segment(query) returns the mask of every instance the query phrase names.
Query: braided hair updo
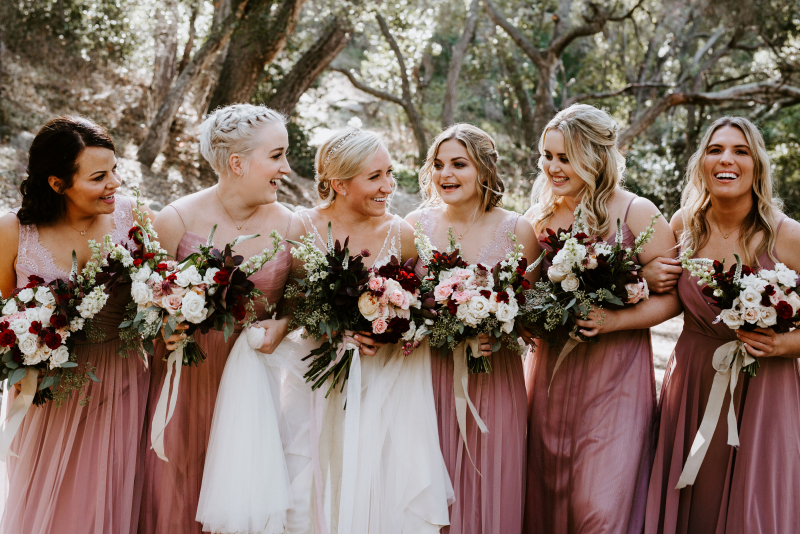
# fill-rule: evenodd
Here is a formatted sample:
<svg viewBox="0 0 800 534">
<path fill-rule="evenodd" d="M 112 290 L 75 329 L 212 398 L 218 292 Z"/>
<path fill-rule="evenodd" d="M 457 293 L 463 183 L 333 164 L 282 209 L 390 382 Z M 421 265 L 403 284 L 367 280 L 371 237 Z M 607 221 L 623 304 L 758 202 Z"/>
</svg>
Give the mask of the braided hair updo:
<svg viewBox="0 0 800 534">
<path fill-rule="evenodd" d="M 115 146 L 109 134 L 104 128 L 89 120 L 78 116 L 61 116 L 48 121 L 39 131 L 33 141 L 29 150 L 29 161 L 27 169 L 27 176 L 20 185 L 22 201 L 17 217 L 22 225 L 53 223 L 59 220 L 66 211 L 66 203 L 63 193 L 73 185 L 73 180 L 79 169 L 78 160 L 85 147 L 96 147 L 105 148 L 115 152 Z M 54 191 L 49 182 L 49 176 L 54 176 L 62 182 L 58 191 Z"/>
<path fill-rule="evenodd" d="M 200 128 L 200 150 L 203 157 L 207 160 L 219 177 L 229 172 L 229 159 L 232 154 L 238 154 L 245 159 L 245 169 L 247 162 L 247 157 L 259 146 L 258 133 L 265 125 L 278 124 L 285 125 L 288 119 L 282 114 L 264 106 L 257 106 L 249 104 L 234 104 L 216 110 L 205 119 Z"/>
<path fill-rule="evenodd" d="M 315 163 L 317 191 L 321 206 L 326 209 L 334 202 L 336 193 L 331 186 L 331 180 L 336 179 L 343 181 L 349 180 L 364 172 L 383 143 L 379 136 L 372 132 L 351 128 L 336 133 L 319 148 L 316 155 Z"/>
</svg>

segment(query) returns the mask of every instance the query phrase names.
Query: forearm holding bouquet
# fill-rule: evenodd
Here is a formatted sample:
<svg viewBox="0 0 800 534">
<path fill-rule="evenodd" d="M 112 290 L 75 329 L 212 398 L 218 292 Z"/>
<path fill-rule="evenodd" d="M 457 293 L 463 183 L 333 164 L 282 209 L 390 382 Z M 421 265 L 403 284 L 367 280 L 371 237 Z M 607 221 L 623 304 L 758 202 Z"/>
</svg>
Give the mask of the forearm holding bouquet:
<svg viewBox="0 0 800 534">
<path fill-rule="evenodd" d="M 104 306 L 108 298 L 103 284 L 97 284 L 97 277 L 109 252 L 108 243 L 105 248 L 91 240 L 92 256 L 84 269 L 78 274 L 76 255 L 73 251 L 73 265 L 68 281 L 57 279 L 47 283 L 39 276 L 32 276 L 25 287 L 15 289 L 7 300 L 0 298 L 2 313 L 0 320 L 0 379 L 8 379 L 7 388 L 20 383 L 20 392 L 8 410 L 5 418 L 6 422 L 0 437 L 0 459 L 6 459 L 12 441 L 31 404 L 39 406 L 51 400 L 59 407 L 74 391 L 80 395 L 89 379 L 99 381 L 94 373 L 95 369 L 87 362 L 83 370 L 79 370 L 75 348 L 77 341 L 93 343 L 102 341 L 101 331 L 92 327 L 91 321 Z M 92 398 L 86 397 L 79 402 L 85 406 Z"/>
<path fill-rule="evenodd" d="M 514 326 L 519 307 L 526 300 L 525 291 L 531 287 L 524 276 L 537 267 L 539 261 L 529 266 L 522 253 L 522 246 L 513 234 L 508 234 L 514 245 L 504 260 L 489 268 L 480 264 L 470 265 L 461 257 L 455 238 L 450 228 L 448 251 L 442 252 L 435 250 L 418 222 L 415 234 L 415 241 L 420 259 L 428 269 L 422 283 L 422 292 L 428 299 L 431 295 L 435 302 L 435 317 L 430 328 L 429 343 L 444 355 L 452 352 L 454 360 L 454 390 L 458 423 L 466 444 L 466 409 L 468 405 L 482 433 L 488 431 L 468 395 L 468 377 L 470 373 L 488 373 L 492 371 L 490 359 L 482 355 L 479 347 L 478 336 L 485 333 L 495 339 L 492 349 L 494 353 L 504 345 L 517 352 L 521 351 Z"/>
<path fill-rule="evenodd" d="M 554 367 L 553 376 L 570 351 L 580 342 L 587 341 L 600 342 L 595 339 L 587 338 L 580 333 L 575 318 L 587 319 L 594 308 L 618 309 L 633 305 L 650 297 L 647 284 L 640 274 L 636 258 L 642 252 L 643 246 L 651 240 L 654 232 L 656 217 L 652 218 L 650 224 L 635 240 L 634 246 L 630 249 L 624 246 L 620 220 L 617 220 L 616 238 L 613 244 L 605 243 L 600 236 L 589 236 L 578 210 L 573 226 L 566 230 L 561 229 L 557 232 L 547 228 L 548 237 L 543 241 L 552 249 L 544 254 L 551 263 L 547 273 L 548 279 L 538 282 L 533 289 L 525 292 L 526 299 L 520 312 L 522 324 L 533 332 L 533 336 L 545 340 L 552 348 L 561 350 Z"/>
<path fill-rule="evenodd" d="M 736 263 L 726 271 L 723 262 L 707 259 L 692 259 L 693 251 L 688 249 L 681 256 L 681 264 L 691 275 L 698 278 L 698 285 L 704 285 L 702 293 L 713 300 L 713 306 L 721 310 L 714 323 L 722 322 L 732 330 L 752 331 L 757 328 L 771 329 L 778 333 L 787 332 L 796 327 L 800 319 L 800 297 L 797 293 L 797 273 L 781 263 L 777 263 L 774 270 L 762 269 L 754 270 L 743 264 L 739 256 L 734 253 Z M 754 378 L 759 367 L 758 359 L 749 354 L 741 341 L 735 340 L 724 344 L 715 351 L 711 364 L 716 371 L 705 412 L 677 487 L 681 488 L 693 484 L 716 427 L 725 397 L 725 389 L 729 388 L 732 400 L 740 371 Z M 731 401 L 727 415 L 728 431 L 728 444 L 738 447 L 739 443 L 735 410 Z"/>
</svg>

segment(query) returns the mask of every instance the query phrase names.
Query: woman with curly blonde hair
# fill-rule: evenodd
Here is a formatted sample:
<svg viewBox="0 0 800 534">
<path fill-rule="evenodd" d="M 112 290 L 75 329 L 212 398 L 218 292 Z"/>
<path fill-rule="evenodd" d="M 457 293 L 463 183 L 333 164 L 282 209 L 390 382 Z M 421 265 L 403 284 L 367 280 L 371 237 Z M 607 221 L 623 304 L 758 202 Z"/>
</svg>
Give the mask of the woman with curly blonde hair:
<svg viewBox="0 0 800 534">
<path fill-rule="evenodd" d="M 649 328 L 679 313 L 679 305 L 675 295 L 654 295 L 637 305 L 619 310 L 592 310 L 587 320 L 577 319 L 581 334 L 597 339 L 597 343 L 580 343 L 568 355 L 554 376 L 554 367 L 560 352 L 541 340 L 525 361 L 529 408 L 526 504 L 524 525 L 525 532 L 640 532 L 643 525 L 647 483 L 652 461 L 656 398 Z M 657 216 L 656 232 L 638 259 L 641 264 L 674 251 L 675 239 L 665 219 L 651 202 L 622 189 L 625 162 L 617 147 L 618 124 L 606 113 L 589 105 L 574 105 L 558 113 L 547 125 L 540 140 L 540 170 L 532 195 L 533 205 L 528 214 L 539 236 L 547 229 L 570 228 L 579 209 L 591 233 L 611 242 L 615 239 L 619 220 L 625 246 L 633 246 L 634 238 Z"/>
<path fill-rule="evenodd" d="M 797 448 L 800 435 L 800 329 L 780 335 L 769 329 L 733 330 L 716 318 L 719 312 L 688 272 L 683 271 L 676 288 L 684 309 L 684 327 L 667 367 L 661 392 L 659 437 L 649 488 L 645 529 L 647 534 L 709 532 L 729 534 L 794 532 L 800 522 L 798 507 L 785 505 L 787 496 L 800 494 L 800 455 Z M 694 257 L 724 261 L 726 266 L 733 264 L 737 253 L 746 265 L 772 270 L 778 265 L 800 272 L 800 224 L 782 214 L 780 200 L 774 197 L 770 163 L 763 139 L 756 126 L 742 117 L 722 117 L 709 126 L 687 168 L 688 182 L 682 194 L 681 210 L 670 221 L 684 251 L 690 248 Z M 702 437 L 707 449 L 693 447 L 710 402 L 712 384 L 725 370 L 714 370 L 715 351 L 727 342 L 741 340 L 747 352 L 758 359 L 760 365 L 754 378 L 740 373 L 732 396 L 726 392 L 713 431 Z M 736 414 L 739 448 L 730 447 L 727 416 L 731 401 Z"/>
</svg>

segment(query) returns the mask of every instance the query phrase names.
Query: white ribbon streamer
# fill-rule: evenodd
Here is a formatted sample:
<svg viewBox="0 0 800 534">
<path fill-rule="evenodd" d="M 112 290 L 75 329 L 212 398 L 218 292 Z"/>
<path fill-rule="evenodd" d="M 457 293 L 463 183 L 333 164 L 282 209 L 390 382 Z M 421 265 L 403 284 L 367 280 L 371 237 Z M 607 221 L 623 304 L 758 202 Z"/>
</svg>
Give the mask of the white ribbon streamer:
<svg viewBox="0 0 800 534">
<path fill-rule="evenodd" d="M 177 400 L 181 374 L 181 370 L 183 365 L 183 354 L 186 341 L 180 341 L 177 347 L 170 355 L 167 361 L 167 372 L 158 402 L 156 408 L 153 419 L 151 435 L 151 447 L 160 459 L 168 462 L 164 449 L 164 433 L 167 426 L 173 415 Z M 171 381 L 173 367 L 175 367 L 175 373 L 174 380 Z M 170 398 L 170 384 L 172 384 L 172 394 Z"/>
<path fill-rule="evenodd" d="M 456 413 L 458 425 L 467 454 L 474 467 L 476 467 L 468 447 L 466 433 L 466 412 L 468 407 L 482 433 L 488 433 L 488 428 L 479 415 L 478 411 L 469 397 L 468 388 L 469 372 L 467 362 L 468 355 L 467 348 L 471 349 L 473 357 L 477 357 L 480 353 L 480 345 L 479 340 L 475 337 L 467 339 L 456 347 L 453 352 L 454 364 L 454 390 Z"/>
<path fill-rule="evenodd" d="M 727 444 L 735 447 L 739 447 L 739 439 L 737 429 L 737 420 L 733 405 L 733 397 L 741 369 L 746 366 L 752 364 L 755 360 L 745 349 L 741 341 L 736 340 L 727 343 L 719 347 L 714 353 L 712 364 L 717 373 L 714 377 L 708 401 L 704 415 L 683 470 L 679 479 L 676 489 L 681 489 L 694 483 L 716 428 L 724 400 L 727 385 L 731 394 L 731 399 L 727 416 L 728 432 Z"/>
<path fill-rule="evenodd" d="M 353 357 L 351 361 L 347 386 L 343 444 L 343 468 L 337 532 L 341 534 L 351 533 L 355 507 L 355 499 L 358 462 L 358 454 L 362 383 L 361 374 L 360 344 L 353 337 L 353 332 L 347 331 L 344 334 L 342 344 L 339 348 L 343 355 L 347 350 L 353 350 Z"/>
<path fill-rule="evenodd" d="M 21 391 L 9 408 L 4 427 L 0 436 L 0 461 L 6 461 L 8 454 L 18 458 L 18 455 L 10 450 L 11 444 L 24 418 L 32 404 L 37 389 L 39 370 L 28 366 L 25 377 L 21 381 Z"/>
</svg>

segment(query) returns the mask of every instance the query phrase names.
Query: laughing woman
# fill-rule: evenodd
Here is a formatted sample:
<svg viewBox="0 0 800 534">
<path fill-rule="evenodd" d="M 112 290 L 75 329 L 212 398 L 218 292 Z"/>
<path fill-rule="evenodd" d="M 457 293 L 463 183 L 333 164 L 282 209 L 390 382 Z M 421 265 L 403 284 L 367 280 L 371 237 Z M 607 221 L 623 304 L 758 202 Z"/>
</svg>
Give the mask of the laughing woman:
<svg viewBox="0 0 800 534">
<path fill-rule="evenodd" d="M 567 356 L 554 377 L 553 372 L 559 353 L 541 341 L 525 361 L 529 406 L 529 432 L 525 532 L 572 533 L 641 533 L 654 444 L 653 435 L 656 407 L 654 373 L 649 328 L 679 313 L 678 298 L 672 295 L 651 295 L 649 299 L 627 309 L 593 311 L 588 320 L 577 320 L 581 333 L 589 337 L 597 336 L 598 343 L 580 343 Z M 621 221 L 624 245 L 631 248 L 635 238 L 659 212 L 650 202 L 621 188 L 625 162 L 616 145 L 618 125 L 604 112 L 588 105 L 574 105 L 561 112 L 548 123 L 540 141 L 540 174 L 534 185 L 530 215 L 537 234 L 572 226 L 578 207 L 591 231 L 608 242 L 615 240 L 617 221 Z M 638 259 L 642 265 L 657 257 L 674 256 L 675 239 L 665 219 L 659 216 L 653 237 Z"/>
<path fill-rule="evenodd" d="M 0 529 L 3 533 L 50 534 L 136 534 L 141 493 L 141 466 L 145 452 L 142 439 L 149 375 L 141 359 L 131 354 L 124 358 L 116 353 L 122 344 L 117 333 L 131 292 L 117 291 L 91 323 L 103 337 L 102 343 L 76 345 L 78 369 L 92 365 L 100 382 L 88 382 L 82 394 L 72 394 L 59 408 L 53 400 L 42 406 L 31 406 L 10 448 L 13 455 L 8 456 L 9 492 Z M 116 173 L 115 147 L 106 130 L 88 120 L 69 116 L 51 120 L 39 131 L 31 146 L 27 176 L 21 185 L 22 207 L 0 219 L 0 291 L 4 297 L 36 276 L 48 282 L 57 278 L 68 280 L 74 250 L 81 268 L 91 256 L 88 240 L 102 241 L 104 235 L 111 234 L 115 243 L 133 247 L 127 231 L 133 226 L 132 201 L 116 193 L 122 183 Z"/>
<path fill-rule="evenodd" d="M 458 426 L 454 387 L 454 360 L 451 354 L 433 355 L 431 361 L 440 443 L 448 471 L 452 479 L 456 501 L 451 507 L 450 526 L 441 530 L 453 534 L 518 534 L 522 532 L 526 430 L 526 401 L 522 357 L 507 346 L 492 354 L 489 338 L 481 339 L 483 355 L 491 358 L 492 372 L 469 375 L 468 392 L 489 432 L 481 433 L 476 420 L 468 413 L 465 444 Z M 420 175 L 421 188 L 426 199 L 424 208 L 408 215 L 407 219 L 412 225 L 418 222 L 436 249 L 445 251 L 448 240 L 448 228 L 452 228 L 461 246 L 461 254 L 469 264 L 480 263 L 490 268 L 514 248 L 508 234 L 513 233 L 524 247 L 524 256 L 533 261 L 539 254 L 539 248 L 530 223 L 518 214 L 501 209 L 503 184 L 497 170 L 498 153 L 493 139 L 483 130 L 468 124 L 457 124 L 438 135 L 430 149 Z M 530 273 L 527 278 L 533 283 L 538 273 Z"/>
<path fill-rule="evenodd" d="M 685 325 L 666 370 L 662 391 L 659 437 L 649 490 L 645 533 L 649 534 L 705 533 L 728 534 L 796 532 L 800 521 L 800 508 L 787 502 L 800 493 L 800 378 L 798 363 L 800 356 L 800 330 L 782 334 L 759 328 L 752 332 L 734 331 L 715 319 L 719 312 L 685 269 L 676 286 L 684 308 Z M 688 183 L 682 194 L 681 210 L 672 218 L 672 227 L 680 238 L 681 250 L 692 249 L 695 257 L 724 261 L 731 266 L 736 252 L 748 266 L 770 269 L 781 263 L 800 273 L 800 224 L 782 214 L 780 201 L 773 197 L 770 164 L 762 136 L 750 121 L 737 117 L 722 117 L 709 126 L 687 169 Z M 715 429 L 693 484 L 676 489 L 706 408 L 716 372 L 712 364 L 713 354 L 722 344 L 739 339 L 751 355 L 759 358 L 760 366 L 754 378 L 740 373 L 733 397 L 726 391 Z M 728 445 L 727 412 L 732 401 L 738 419 L 739 449 Z"/>
</svg>

